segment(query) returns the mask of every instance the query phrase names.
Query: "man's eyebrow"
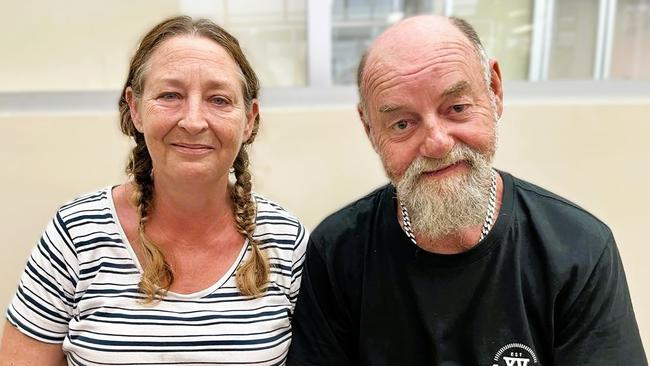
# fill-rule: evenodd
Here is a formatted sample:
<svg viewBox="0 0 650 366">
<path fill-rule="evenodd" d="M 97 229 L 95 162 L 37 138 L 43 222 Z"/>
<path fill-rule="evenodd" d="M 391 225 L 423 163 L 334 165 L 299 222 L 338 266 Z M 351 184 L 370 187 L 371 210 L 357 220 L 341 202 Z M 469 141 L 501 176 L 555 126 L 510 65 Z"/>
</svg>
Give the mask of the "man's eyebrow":
<svg viewBox="0 0 650 366">
<path fill-rule="evenodd" d="M 450 97 L 457 97 L 466 94 L 471 93 L 471 86 L 469 82 L 465 80 L 457 82 L 444 90 L 441 95 L 443 98 Z"/>
<path fill-rule="evenodd" d="M 462 80 L 455 83 L 449 87 L 444 90 L 441 94 L 442 98 L 453 97 L 457 97 L 466 94 L 471 93 L 472 88 L 470 83 L 466 80 Z M 388 113 L 396 111 L 402 109 L 403 105 L 387 103 L 380 106 L 377 110 L 381 113 Z"/>
<path fill-rule="evenodd" d="M 401 109 L 402 107 L 401 105 L 391 104 L 383 104 L 385 105 L 381 105 L 378 110 L 382 113 L 387 113 L 395 111 Z"/>
</svg>

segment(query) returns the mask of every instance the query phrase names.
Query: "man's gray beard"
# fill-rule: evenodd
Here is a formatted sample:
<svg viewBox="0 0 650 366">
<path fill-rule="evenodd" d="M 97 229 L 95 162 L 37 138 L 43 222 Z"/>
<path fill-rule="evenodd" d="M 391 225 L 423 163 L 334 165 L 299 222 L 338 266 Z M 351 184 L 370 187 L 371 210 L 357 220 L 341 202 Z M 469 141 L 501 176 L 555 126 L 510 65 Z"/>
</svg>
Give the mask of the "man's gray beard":
<svg viewBox="0 0 650 366">
<path fill-rule="evenodd" d="M 401 180 L 395 183 L 398 199 L 407 208 L 413 231 L 418 235 L 428 239 L 434 239 L 457 232 L 464 229 L 480 225 L 484 222 L 487 213 L 489 202 L 489 193 L 493 171 L 491 167 L 492 154 L 485 156 L 463 144 L 456 144 L 450 153 L 444 159 L 435 159 L 419 157 L 411 163 Z M 422 179 L 421 173 L 439 169 L 464 160 L 471 170 L 466 174 L 456 175 L 433 182 Z"/>
</svg>

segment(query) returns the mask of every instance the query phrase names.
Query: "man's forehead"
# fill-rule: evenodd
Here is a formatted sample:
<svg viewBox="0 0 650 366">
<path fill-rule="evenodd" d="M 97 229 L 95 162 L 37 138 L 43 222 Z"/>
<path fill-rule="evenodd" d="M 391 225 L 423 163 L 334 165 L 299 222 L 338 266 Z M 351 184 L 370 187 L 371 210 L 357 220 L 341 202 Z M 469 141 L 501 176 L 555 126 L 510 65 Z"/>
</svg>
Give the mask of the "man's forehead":
<svg viewBox="0 0 650 366">
<path fill-rule="evenodd" d="M 413 87 L 409 88 L 403 89 L 404 84 L 395 83 L 392 88 L 382 89 L 376 94 L 369 98 L 371 102 L 369 106 L 373 109 L 383 114 L 389 113 L 401 110 L 412 100 Z M 418 94 L 428 95 L 430 98 L 443 100 L 447 98 L 459 98 L 463 96 L 473 96 L 476 91 L 469 81 L 461 78 L 447 84 L 441 84 L 432 82 L 428 84 L 424 83 L 418 89 Z"/>
<path fill-rule="evenodd" d="M 373 44 L 369 50 L 361 80 L 362 88 L 367 92 L 388 79 L 398 75 L 415 75 L 427 68 L 434 69 L 438 64 L 443 65 L 447 61 L 457 60 L 467 64 L 472 62 L 470 58 L 476 58 L 474 47 L 464 34 L 446 18 L 431 16 L 422 16 L 407 19 L 393 26 L 383 33 Z"/>
<path fill-rule="evenodd" d="M 472 46 L 465 35 L 454 25 L 450 22 L 448 18 L 436 16 L 419 16 L 406 19 L 390 27 L 375 40 L 370 48 L 368 58 L 369 62 L 378 57 L 394 56 L 395 57 L 407 57 L 418 53 L 423 50 L 431 50 L 444 45 L 449 42 L 462 43 Z"/>
<path fill-rule="evenodd" d="M 474 51 L 464 44 L 456 42 L 442 43 L 435 48 L 421 49 L 416 52 L 406 53 L 402 55 L 390 54 L 381 55 L 369 61 L 363 74 L 362 87 L 366 96 L 372 99 L 386 94 L 391 95 L 399 89 L 405 88 L 424 87 L 437 95 L 444 96 L 443 94 L 457 94 L 458 89 L 451 93 L 442 93 L 445 89 L 455 82 L 462 80 L 469 81 L 475 77 L 475 73 L 480 67 L 479 63 L 471 60 Z M 463 91 L 467 90 L 467 81 L 464 85 Z"/>
<path fill-rule="evenodd" d="M 415 72 L 428 64 L 431 66 L 438 62 L 443 62 L 455 58 L 469 59 L 475 56 L 474 48 L 465 42 L 457 40 L 444 40 L 446 41 L 433 42 L 426 44 L 421 44 L 410 46 L 406 44 L 396 44 L 389 48 L 375 49 L 369 54 L 366 63 L 366 69 L 380 68 L 386 70 L 394 70 L 398 72 L 407 74 Z"/>
</svg>

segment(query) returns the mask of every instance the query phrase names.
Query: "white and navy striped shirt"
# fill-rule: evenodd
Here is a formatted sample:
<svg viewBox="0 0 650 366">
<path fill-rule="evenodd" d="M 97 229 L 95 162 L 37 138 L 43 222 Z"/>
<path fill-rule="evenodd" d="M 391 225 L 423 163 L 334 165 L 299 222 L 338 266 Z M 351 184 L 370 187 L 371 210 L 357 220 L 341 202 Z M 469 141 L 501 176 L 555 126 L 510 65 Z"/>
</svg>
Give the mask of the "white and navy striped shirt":
<svg viewBox="0 0 650 366">
<path fill-rule="evenodd" d="M 257 207 L 256 228 L 254 236 L 269 259 L 271 270 L 268 289 L 261 298 L 245 297 L 238 292 L 235 279 L 236 268 L 250 255 L 250 246 L 246 244 L 226 274 L 209 288 L 190 294 L 169 293 L 156 305 L 142 305 L 138 300 L 144 297 L 137 290 L 142 270 L 117 218 L 110 187 L 98 192 L 81 197 L 60 208 L 33 251 L 21 279 L 20 285 L 7 313 L 8 320 L 26 335 L 44 342 L 61 343 L 70 365 L 280 365 L 284 363 L 291 336 L 290 321 L 298 291 L 308 233 L 296 219 L 281 208 L 259 196 L 255 196 Z"/>
</svg>

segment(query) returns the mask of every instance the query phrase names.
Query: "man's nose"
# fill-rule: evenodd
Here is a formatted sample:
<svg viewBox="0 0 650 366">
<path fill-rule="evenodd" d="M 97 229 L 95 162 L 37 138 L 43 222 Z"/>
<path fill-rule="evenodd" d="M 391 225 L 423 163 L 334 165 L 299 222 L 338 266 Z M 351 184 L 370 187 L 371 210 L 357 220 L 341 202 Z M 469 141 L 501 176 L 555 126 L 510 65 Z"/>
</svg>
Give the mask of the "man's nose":
<svg viewBox="0 0 650 366">
<path fill-rule="evenodd" d="M 201 98 L 194 96 L 188 96 L 185 104 L 184 113 L 181 119 L 178 123 L 179 127 L 191 135 L 196 135 L 208 128 L 207 118 L 206 114 L 205 107 Z"/>
<path fill-rule="evenodd" d="M 450 133 L 450 126 L 443 120 L 436 116 L 427 116 L 424 121 L 423 128 L 423 134 L 420 146 L 420 155 L 425 157 L 441 159 L 448 155 L 455 145 L 455 141 L 453 137 Z"/>
</svg>

